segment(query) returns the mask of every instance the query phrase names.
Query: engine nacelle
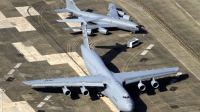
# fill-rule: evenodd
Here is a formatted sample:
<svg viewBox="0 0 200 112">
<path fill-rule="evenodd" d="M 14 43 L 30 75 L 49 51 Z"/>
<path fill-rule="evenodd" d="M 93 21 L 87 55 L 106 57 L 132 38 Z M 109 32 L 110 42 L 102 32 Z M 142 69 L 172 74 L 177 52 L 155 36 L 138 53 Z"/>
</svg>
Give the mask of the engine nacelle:
<svg viewBox="0 0 200 112">
<path fill-rule="evenodd" d="M 117 11 L 120 16 L 124 16 L 126 13 L 122 11 Z"/>
<path fill-rule="evenodd" d="M 142 91 L 143 91 L 147 88 L 146 87 L 141 81 L 138 83 L 138 88 Z"/>
<path fill-rule="evenodd" d="M 87 29 L 87 33 L 88 35 L 92 35 L 93 33 L 92 29 Z"/>
<path fill-rule="evenodd" d="M 86 96 L 90 95 L 89 94 L 89 92 L 84 86 L 80 88 L 82 94 Z"/>
<path fill-rule="evenodd" d="M 63 87 L 62 90 L 63 90 L 63 94 L 67 95 L 68 96 L 72 95 L 71 94 L 71 92 L 67 87 Z"/>
<path fill-rule="evenodd" d="M 130 21 L 130 15 L 125 15 L 120 19 L 123 19 L 129 21 Z"/>
<path fill-rule="evenodd" d="M 156 82 L 154 78 L 152 78 L 151 84 L 153 88 L 158 88 L 159 87 L 159 83 L 157 81 Z"/>
<path fill-rule="evenodd" d="M 98 31 L 103 34 L 108 34 L 108 33 L 107 29 L 101 28 L 102 27 L 98 28 Z"/>
</svg>

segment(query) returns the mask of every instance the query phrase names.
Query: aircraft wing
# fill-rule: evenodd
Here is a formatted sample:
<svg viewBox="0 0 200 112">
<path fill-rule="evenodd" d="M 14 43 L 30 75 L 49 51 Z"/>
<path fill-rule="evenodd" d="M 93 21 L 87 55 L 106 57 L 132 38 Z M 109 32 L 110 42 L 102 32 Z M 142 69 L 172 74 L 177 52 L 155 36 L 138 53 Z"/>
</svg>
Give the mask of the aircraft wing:
<svg viewBox="0 0 200 112">
<path fill-rule="evenodd" d="M 173 67 L 175 68 L 168 68 L 156 69 L 152 70 L 138 71 L 119 73 L 114 73 L 114 77 L 119 81 L 122 83 L 120 84 L 128 84 L 136 82 L 140 82 L 138 81 L 143 80 L 151 78 L 165 75 L 172 74 L 178 72 L 179 68 L 177 67 Z"/>
<path fill-rule="evenodd" d="M 56 21 L 60 22 L 83 22 L 83 20 L 87 22 L 95 21 L 96 20 L 103 19 L 105 17 L 101 16 L 99 17 L 90 18 L 78 17 L 78 19 L 69 19 L 59 20 Z"/>
<path fill-rule="evenodd" d="M 91 76 L 87 76 L 77 77 L 63 78 L 59 78 L 43 79 L 37 80 L 25 81 L 22 83 L 29 85 L 31 85 L 33 87 L 61 87 L 65 86 L 70 87 L 72 86 L 73 87 L 85 86 L 96 87 L 103 87 L 104 85 L 104 81 L 105 81 L 104 77 L 103 77 L 100 75 L 95 75 Z"/>
<path fill-rule="evenodd" d="M 67 12 L 73 12 L 69 10 L 65 8 L 66 9 L 59 9 L 53 10 L 58 13 Z"/>
<path fill-rule="evenodd" d="M 118 13 L 116 7 L 114 3 L 109 3 L 108 11 L 109 9 L 109 11 L 107 15 L 109 17 L 119 19 Z"/>
<path fill-rule="evenodd" d="M 99 24 L 97 25 L 87 25 L 87 29 L 95 29 L 100 27 L 105 28 L 117 27 L 115 25 L 109 24 Z M 71 27 L 67 28 L 62 28 L 65 30 L 79 29 L 81 29 L 81 27 Z"/>
</svg>

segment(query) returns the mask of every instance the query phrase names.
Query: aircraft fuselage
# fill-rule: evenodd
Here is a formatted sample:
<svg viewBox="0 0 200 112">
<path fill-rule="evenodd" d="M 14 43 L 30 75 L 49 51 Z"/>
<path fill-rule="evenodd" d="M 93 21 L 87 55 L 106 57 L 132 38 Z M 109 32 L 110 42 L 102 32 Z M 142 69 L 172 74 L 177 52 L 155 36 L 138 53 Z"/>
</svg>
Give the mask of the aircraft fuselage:
<svg viewBox="0 0 200 112">
<path fill-rule="evenodd" d="M 133 22 L 126 20 L 115 18 L 113 18 L 99 14 L 92 13 L 83 11 L 76 11 L 72 10 L 74 16 L 80 17 L 93 18 L 102 17 L 104 18 L 94 21 L 93 22 L 93 23 L 100 24 L 112 24 L 116 26 L 117 28 L 125 30 L 132 32 L 138 31 L 141 30 L 137 27 L 135 26 L 139 26 L 139 25 Z"/>
<path fill-rule="evenodd" d="M 87 68 L 91 76 L 92 75 L 101 75 L 107 80 L 109 80 L 106 83 L 105 88 L 101 93 L 109 98 L 118 109 L 122 111 L 129 111 L 133 110 L 134 106 L 134 103 L 127 91 L 124 88 L 115 78 L 110 70 L 106 67 L 104 63 L 100 57 L 96 52 L 91 49 L 88 49 L 81 45 L 81 50 L 83 58 L 85 62 Z"/>
</svg>

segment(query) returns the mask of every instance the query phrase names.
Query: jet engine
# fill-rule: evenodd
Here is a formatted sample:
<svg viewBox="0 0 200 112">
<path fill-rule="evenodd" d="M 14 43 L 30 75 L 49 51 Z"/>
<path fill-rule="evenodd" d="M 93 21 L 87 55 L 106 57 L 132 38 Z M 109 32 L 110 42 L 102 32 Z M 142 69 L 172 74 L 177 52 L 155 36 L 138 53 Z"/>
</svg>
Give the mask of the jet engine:
<svg viewBox="0 0 200 112">
<path fill-rule="evenodd" d="M 153 88 L 158 88 L 159 87 L 159 83 L 157 81 L 156 82 L 154 78 L 152 78 L 151 84 Z"/>
<path fill-rule="evenodd" d="M 100 27 L 99 26 L 98 31 L 103 34 L 108 34 L 108 33 L 107 29 L 105 29 Z"/>
<path fill-rule="evenodd" d="M 124 16 L 125 14 L 125 12 L 121 11 L 117 11 L 120 16 Z"/>
<path fill-rule="evenodd" d="M 90 95 L 89 94 L 89 92 L 84 86 L 80 88 L 82 94 L 86 96 Z"/>
<path fill-rule="evenodd" d="M 146 87 L 141 81 L 138 83 L 138 88 L 142 91 L 143 91 L 147 88 Z"/>
<path fill-rule="evenodd" d="M 125 15 L 120 19 L 123 19 L 129 21 L 130 19 L 130 15 Z"/>
<path fill-rule="evenodd" d="M 88 35 L 92 35 L 93 33 L 92 29 L 87 29 L 87 33 Z"/>
<path fill-rule="evenodd" d="M 67 87 L 63 87 L 62 89 L 64 94 L 68 96 L 72 95 L 71 94 L 71 92 Z"/>
</svg>

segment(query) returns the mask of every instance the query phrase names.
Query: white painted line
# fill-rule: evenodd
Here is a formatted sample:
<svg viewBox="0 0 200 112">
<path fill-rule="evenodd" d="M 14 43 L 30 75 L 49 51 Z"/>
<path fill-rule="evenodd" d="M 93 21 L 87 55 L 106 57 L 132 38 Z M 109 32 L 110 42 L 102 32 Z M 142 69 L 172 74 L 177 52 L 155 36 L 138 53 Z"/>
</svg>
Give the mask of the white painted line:
<svg viewBox="0 0 200 112">
<path fill-rule="evenodd" d="M 193 18 L 189 13 L 176 2 L 174 1 L 176 0 L 173 0 L 178 7 L 179 7 L 191 18 L 200 26 L 200 23 Z"/>
<path fill-rule="evenodd" d="M 131 35 L 128 33 L 124 34 L 120 34 L 117 36 L 122 37 L 127 37 Z"/>
<path fill-rule="evenodd" d="M 43 99 L 46 101 L 48 101 L 52 96 L 53 95 L 48 95 Z"/>
<path fill-rule="evenodd" d="M 151 49 L 154 45 L 155 44 L 150 44 L 147 48 L 147 49 Z"/>
<path fill-rule="evenodd" d="M 148 51 L 149 50 L 145 50 L 140 54 L 142 55 L 146 55 L 146 54 Z"/>
<path fill-rule="evenodd" d="M 171 84 L 177 81 L 175 80 L 177 79 L 172 79 L 170 83 L 168 84 Z"/>
<path fill-rule="evenodd" d="M 22 63 L 17 63 L 14 68 L 19 68 L 20 67 Z"/>
<path fill-rule="evenodd" d="M 40 102 L 40 103 L 37 107 L 41 108 L 45 103 L 46 102 Z"/>
<path fill-rule="evenodd" d="M 8 73 L 10 76 L 15 70 L 15 69 L 11 69 Z"/>
<path fill-rule="evenodd" d="M 109 98 L 105 97 L 101 97 L 101 98 L 110 108 L 113 112 L 119 112 L 119 111 L 115 106 L 110 100 Z"/>
</svg>

